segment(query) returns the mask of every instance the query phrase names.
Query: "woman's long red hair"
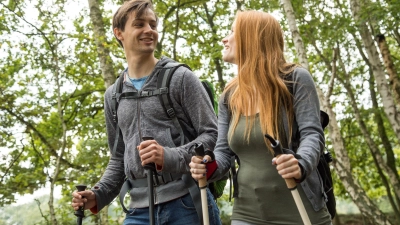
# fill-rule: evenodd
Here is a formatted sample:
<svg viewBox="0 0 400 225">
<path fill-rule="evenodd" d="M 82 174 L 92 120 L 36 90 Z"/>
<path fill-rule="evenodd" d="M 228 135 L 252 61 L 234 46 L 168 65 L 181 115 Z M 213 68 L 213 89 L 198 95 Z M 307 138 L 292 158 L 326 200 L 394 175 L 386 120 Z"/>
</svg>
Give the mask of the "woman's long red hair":
<svg viewBox="0 0 400 225">
<path fill-rule="evenodd" d="M 247 116 L 244 137 L 249 143 L 250 132 L 254 124 L 255 115 L 259 112 L 260 123 L 262 132 L 271 135 L 280 141 L 281 139 L 279 132 L 281 113 L 281 109 L 285 110 L 289 125 L 291 125 L 293 120 L 293 104 L 292 97 L 282 77 L 293 71 L 295 67 L 293 63 L 287 63 L 284 57 L 284 44 L 283 33 L 279 23 L 273 16 L 267 13 L 258 11 L 245 11 L 237 13 L 235 22 L 234 33 L 234 37 L 236 42 L 235 61 L 238 67 L 238 74 L 227 86 L 224 91 L 225 94 L 229 93 L 229 106 L 232 113 L 231 127 L 230 131 L 233 131 L 237 126 L 241 115 Z M 233 132 L 229 132 L 229 139 L 232 138 Z M 291 134 L 291 126 L 289 126 L 289 134 Z"/>
</svg>

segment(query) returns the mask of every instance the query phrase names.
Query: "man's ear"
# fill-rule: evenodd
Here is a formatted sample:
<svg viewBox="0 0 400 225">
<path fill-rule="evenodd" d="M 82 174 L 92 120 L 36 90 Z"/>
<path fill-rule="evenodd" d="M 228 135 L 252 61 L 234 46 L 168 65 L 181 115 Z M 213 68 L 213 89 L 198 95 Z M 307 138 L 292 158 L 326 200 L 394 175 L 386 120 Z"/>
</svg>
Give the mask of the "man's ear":
<svg viewBox="0 0 400 225">
<path fill-rule="evenodd" d="M 118 40 L 122 41 L 123 39 L 122 33 L 119 28 L 115 28 L 113 29 L 114 35 Z"/>
</svg>

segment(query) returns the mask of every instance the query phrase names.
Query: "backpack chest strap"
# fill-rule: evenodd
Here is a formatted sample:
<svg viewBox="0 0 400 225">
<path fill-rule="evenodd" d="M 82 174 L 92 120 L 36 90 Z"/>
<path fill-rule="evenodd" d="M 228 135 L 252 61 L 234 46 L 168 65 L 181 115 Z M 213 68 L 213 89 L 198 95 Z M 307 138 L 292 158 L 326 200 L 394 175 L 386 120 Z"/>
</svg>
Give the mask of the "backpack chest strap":
<svg viewBox="0 0 400 225">
<path fill-rule="evenodd" d="M 116 95 L 113 95 L 119 103 L 120 98 L 121 99 L 135 99 L 147 97 L 160 95 L 167 94 L 169 93 L 168 87 L 165 87 L 154 90 L 148 90 L 138 91 L 119 93 L 113 93 Z"/>
</svg>

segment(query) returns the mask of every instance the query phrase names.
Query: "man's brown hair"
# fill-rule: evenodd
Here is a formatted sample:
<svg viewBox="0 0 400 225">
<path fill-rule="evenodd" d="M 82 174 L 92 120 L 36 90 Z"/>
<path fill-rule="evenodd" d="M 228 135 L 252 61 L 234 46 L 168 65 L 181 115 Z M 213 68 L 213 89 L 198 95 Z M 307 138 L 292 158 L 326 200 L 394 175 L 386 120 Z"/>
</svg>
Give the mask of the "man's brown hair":
<svg viewBox="0 0 400 225">
<path fill-rule="evenodd" d="M 118 28 L 119 30 L 124 31 L 125 26 L 128 19 L 131 13 L 135 11 L 136 13 L 136 18 L 139 18 L 149 9 L 155 13 L 157 24 L 158 22 L 158 18 L 154 10 L 153 5 L 151 0 L 131 0 L 124 2 L 120 8 L 116 11 L 113 17 L 112 25 L 112 29 Z M 123 47 L 122 42 L 116 37 L 119 44 Z"/>
</svg>

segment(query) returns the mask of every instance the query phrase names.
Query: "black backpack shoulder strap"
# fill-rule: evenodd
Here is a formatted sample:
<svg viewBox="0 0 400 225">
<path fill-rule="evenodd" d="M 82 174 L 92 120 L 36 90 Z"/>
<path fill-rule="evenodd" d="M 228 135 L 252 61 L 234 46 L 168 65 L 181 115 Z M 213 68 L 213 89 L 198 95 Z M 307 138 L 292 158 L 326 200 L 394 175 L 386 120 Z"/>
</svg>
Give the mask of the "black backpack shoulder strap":
<svg viewBox="0 0 400 225">
<path fill-rule="evenodd" d="M 174 62 L 169 62 L 162 68 L 158 75 L 157 82 L 157 89 L 160 90 L 160 94 L 158 96 L 162 106 L 165 112 L 168 116 L 173 121 L 174 125 L 179 131 L 181 139 L 180 145 L 183 145 L 185 142 L 185 134 L 183 129 L 176 116 L 170 96 L 170 90 L 169 90 L 171 78 L 175 72 L 179 67 L 183 66 L 189 69 L 191 68 L 185 64 Z M 203 223 L 201 205 L 200 192 L 198 187 L 192 178 L 189 175 L 185 174 L 181 177 L 187 187 L 192 198 L 201 224 Z"/>
<path fill-rule="evenodd" d="M 170 118 L 173 120 L 174 125 L 179 131 L 181 139 L 181 145 L 183 145 L 185 141 L 185 137 L 184 132 L 176 116 L 172 103 L 170 96 L 170 92 L 169 88 L 171 79 L 174 73 L 179 67 L 183 66 L 189 69 L 191 68 L 186 65 L 181 63 L 173 62 L 168 62 L 161 70 L 158 75 L 157 82 L 157 89 L 161 90 L 158 96 L 162 106 L 165 112 L 168 116 Z"/>
<path fill-rule="evenodd" d="M 111 154 L 114 155 L 116 151 L 121 133 L 121 131 L 118 124 L 118 120 L 117 113 L 119 101 L 119 96 L 121 95 L 124 77 L 124 71 L 122 71 L 119 76 L 118 76 L 113 88 L 112 96 L 112 100 L 111 104 L 112 108 L 113 120 L 116 124 L 116 134 L 113 147 L 111 151 Z"/>
<path fill-rule="evenodd" d="M 112 105 L 113 121 L 115 122 L 119 121 L 117 119 L 118 100 L 120 93 L 121 95 L 122 89 L 124 76 L 124 72 L 125 71 L 121 72 L 119 76 L 118 76 L 113 88 L 112 97 Z"/>
<path fill-rule="evenodd" d="M 289 139 L 289 135 L 286 136 L 286 140 L 288 141 L 288 148 L 296 152 L 297 149 L 299 145 L 297 135 L 299 135 L 298 132 L 298 126 L 297 124 L 295 115 L 294 115 L 292 127 L 292 139 Z M 293 82 L 294 84 L 294 72 L 291 72 L 291 73 L 284 76 L 283 78 L 290 94 L 294 97 Z M 285 119 L 283 121 L 284 131 L 289 131 L 289 126 L 288 121 Z M 283 115 L 282 118 L 288 118 L 286 116 L 286 112 L 282 104 L 281 106 L 281 111 Z M 285 134 L 288 134 L 288 132 L 285 132 Z"/>
<path fill-rule="evenodd" d="M 296 117 L 294 117 L 292 131 L 292 139 L 291 141 L 292 147 L 291 149 L 296 152 L 299 145 L 298 141 L 300 137 L 299 138 L 298 126 L 296 121 Z M 289 82 L 286 82 L 286 85 L 289 91 L 292 95 L 293 97 L 294 93 L 293 86 L 295 78 L 294 71 L 289 74 L 283 77 L 284 80 Z M 325 112 L 321 110 L 320 111 L 320 122 L 323 130 L 329 123 L 329 115 Z M 288 130 L 287 123 L 288 122 L 284 122 L 285 130 Z"/>
<path fill-rule="evenodd" d="M 208 95 L 208 96 L 211 101 L 213 109 L 215 108 L 214 95 L 212 91 L 211 83 L 205 80 L 202 80 L 201 82 Z"/>
</svg>

